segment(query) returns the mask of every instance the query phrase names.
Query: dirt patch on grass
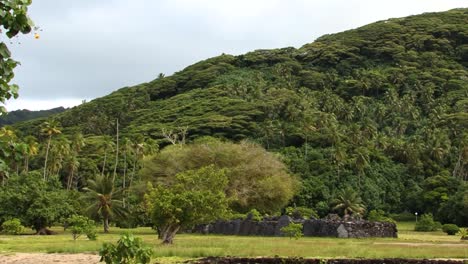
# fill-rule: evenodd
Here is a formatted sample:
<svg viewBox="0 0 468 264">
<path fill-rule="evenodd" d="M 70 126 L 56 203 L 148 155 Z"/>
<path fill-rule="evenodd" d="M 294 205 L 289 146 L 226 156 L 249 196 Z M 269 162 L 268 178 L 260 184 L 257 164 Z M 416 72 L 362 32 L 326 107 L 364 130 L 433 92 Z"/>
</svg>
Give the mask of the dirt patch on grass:
<svg viewBox="0 0 468 264">
<path fill-rule="evenodd" d="M 428 246 L 455 247 L 467 247 L 468 249 L 468 244 L 456 243 L 421 243 L 401 242 L 393 243 L 379 242 L 375 242 L 374 245 L 387 245 L 404 246 L 413 247 Z"/>
<path fill-rule="evenodd" d="M 100 258 L 98 255 L 88 254 L 62 254 L 32 253 L 16 253 L 9 255 L 0 255 L 0 264 L 46 264 L 50 263 L 59 264 L 85 264 L 83 263 L 95 264 L 99 263 Z"/>
</svg>

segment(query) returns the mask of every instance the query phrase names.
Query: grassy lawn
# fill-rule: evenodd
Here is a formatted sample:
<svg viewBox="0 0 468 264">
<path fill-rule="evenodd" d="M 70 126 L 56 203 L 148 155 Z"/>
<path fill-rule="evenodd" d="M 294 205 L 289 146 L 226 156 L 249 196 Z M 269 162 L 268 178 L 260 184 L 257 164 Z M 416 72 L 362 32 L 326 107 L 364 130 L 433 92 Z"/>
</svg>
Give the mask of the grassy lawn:
<svg viewBox="0 0 468 264">
<path fill-rule="evenodd" d="M 47 252 L 72 253 L 89 252 L 96 253 L 105 241 L 116 242 L 122 232 L 129 231 L 140 237 L 148 244 L 154 247 L 157 258 L 170 259 L 170 257 L 183 259 L 210 256 L 293 256 L 325 258 L 338 258 L 342 257 L 365 258 L 468 258 L 468 242 L 463 242 L 456 236 L 449 236 L 442 232 L 432 232 L 424 233 L 412 231 L 415 223 L 400 223 L 399 228 L 399 239 L 387 238 L 348 239 L 328 238 L 316 238 L 308 237 L 297 240 L 281 237 L 252 237 L 180 234 L 176 236 L 174 244 L 169 246 L 163 246 L 157 239 L 155 232 L 149 228 L 127 229 L 111 228 L 111 233 L 107 234 L 99 233 L 97 241 L 89 241 L 85 238 L 80 238 L 76 241 L 72 240 L 71 234 L 59 228 L 53 229 L 60 234 L 51 236 L 40 236 L 28 235 L 12 236 L 0 235 L 0 254 L 6 254 L 14 252 Z"/>
</svg>

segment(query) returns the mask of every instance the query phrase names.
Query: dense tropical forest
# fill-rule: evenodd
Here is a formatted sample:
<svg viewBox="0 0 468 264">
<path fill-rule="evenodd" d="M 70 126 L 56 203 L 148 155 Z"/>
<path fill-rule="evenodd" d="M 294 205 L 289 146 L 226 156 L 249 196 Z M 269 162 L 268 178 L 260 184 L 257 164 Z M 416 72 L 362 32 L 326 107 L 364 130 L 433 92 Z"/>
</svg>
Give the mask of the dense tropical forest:
<svg viewBox="0 0 468 264">
<path fill-rule="evenodd" d="M 66 110 L 64 107 L 56 107 L 58 108 L 54 108 L 47 110 L 32 111 L 25 109 L 12 111 L 0 116 L 0 126 L 11 125 L 20 122 L 38 118 L 47 117 L 54 114 L 60 113 Z"/>
<path fill-rule="evenodd" d="M 176 199 L 158 184 L 173 184 L 188 193 L 187 179 L 192 177 L 199 186 L 213 185 L 225 190 L 225 194 L 208 195 L 202 206 L 213 206 L 212 210 L 224 211 L 212 204 L 225 199 L 232 213 L 245 213 L 255 209 L 264 214 L 280 214 L 287 206 L 312 208 L 319 217 L 336 211 L 335 201 L 344 197 L 343 192 L 355 192 L 349 196 L 361 199 L 366 208 L 365 214 L 373 210 L 381 210 L 386 213 L 430 213 L 441 222 L 468 226 L 468 9 L 455 9 L 446 12 L 425 14 L 381 21 L 341 33 L 323 36 L 297 49 L 292 47 L 269 50 L 258 50 L 237 56 L 225 54 L 199 62 L 169 76 L 159 75 L 153 81 L 122 89 L 50 117 L 17 123 L 0 131 L 0 203 L 0 223 L 12 217 L 22 216 L 22 221 L 40 232 L 47 232 L 44 227 L 74 212 L 84 212 L 82 204 L 89 203 L 88 211 L 101 218 L 108 230 L 109 218 L 121 226 L 163 225 L 169 216 L 153 215 L 157 208 L 167 208 L 157 193 Z M 93 204 L 99 194 L 113 194 L 115 211 L 110 210 L 106 204 Z M 145 203 L 144 193 L 152 204 Z M 166 226 L 172 232 L 179 228 Z M 200 187 L 199 194 L 208 191 Z M 156 187 L 146 186 L 151 181 Z"/>
</svg>

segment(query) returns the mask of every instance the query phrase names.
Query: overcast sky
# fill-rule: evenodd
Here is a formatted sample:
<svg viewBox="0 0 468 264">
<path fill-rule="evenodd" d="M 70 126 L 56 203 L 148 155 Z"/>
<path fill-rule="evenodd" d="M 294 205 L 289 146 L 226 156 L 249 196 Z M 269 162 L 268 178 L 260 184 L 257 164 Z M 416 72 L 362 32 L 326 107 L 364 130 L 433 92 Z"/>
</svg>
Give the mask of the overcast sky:
<svg viewBox="0 0 468 264">
<path fill-rule="evenodd" d="M 200 60 L 226 53 L 236 55 L 257 49 L 289 47 L 299 47 L 314 40 L 321 35 L 351 29 L 376 21 L 391 18 L 468 6 L 468 0 L 367 0 L 171 0 L 33 0 L 29 15 L 41 29 L 39 40 L 35 40 L 32 34 L 19 37 L 9 46 L 15 59 L 21 61 L 21 66 L 16 67 L 14 83 L 20 84 L 20 98 L 7 102 L 7 110 L 24 109 L 37 110 L 63 106 L 68 107 L 79 104 L 84 98 L 88 100 L 106 95 L 115 90 L 155 79 L 158 73 L 169 75 Z"/>
</svg>

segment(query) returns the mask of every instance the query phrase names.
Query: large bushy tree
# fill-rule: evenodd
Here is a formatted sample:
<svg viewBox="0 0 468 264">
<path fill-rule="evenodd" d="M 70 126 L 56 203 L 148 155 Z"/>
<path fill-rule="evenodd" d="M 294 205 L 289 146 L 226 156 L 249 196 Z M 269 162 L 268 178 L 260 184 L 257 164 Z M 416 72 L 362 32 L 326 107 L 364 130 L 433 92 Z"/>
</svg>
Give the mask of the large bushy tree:
<svg viewBox="0 0 468 264">
<path fill-rule="evenodd" d="M 238 144 L 206 138 L 192 144 L 168 146 L 156 155 L 148 157 L 144 162 L 144 166 L 141 172 L 144 179 L 150 180 L 154 182 L 171 182 L 175 180 L 175 175 L 190 170 L 212 165 L 219 169 L 227 169 L 226 173 L 228 180 L 226 191 L 232 209 L 241 212 L 246 212 L 254 208 L 264 212 L 277 212 L 287 204 L 294 194 L 298 183 L 296 178 L 290 174 L 278 155 L 268 152 L 259 145 L 247 142 L 242 142 Z"/>
<path fill-rule="evenodd" d="M 51 234 L 52 232 L 46 228 L 53 224 L 61 221 L 73 213 L 74 209 L 72 199 L 66 191 L 62 189 L 61 185 L 57 178 L 51 177 L 46 181 L 42 181 L 40 172 L 31 172 L 27 174 L 15 175 L 10 178 L 6 186 L 0 188 L 0 223 L 11 218 L 19 218 L 23 224 L 32 228 L 36 231 L 36 234 Z"/>
<path fill-rule="evenodd" d="M 207 223 L 226 215 L 228 207 L 225 191 L 228 181 L 226 174 L 226 170 L 218 169 L 212 166 L 202 167 L 198 169 L 185 171 L 177 174 L 171 183 L 165 184 L 159 184 L 155 187 L 150 187 L 145 198 L 149 214 L 157 227 L 160 236 L 164 244 L 172 244 L 176 233 L 182 228 L 190 228 L 197 224 Z"/>
</svg>

